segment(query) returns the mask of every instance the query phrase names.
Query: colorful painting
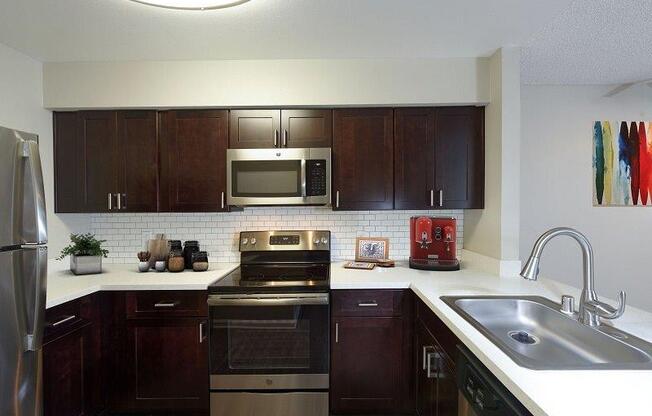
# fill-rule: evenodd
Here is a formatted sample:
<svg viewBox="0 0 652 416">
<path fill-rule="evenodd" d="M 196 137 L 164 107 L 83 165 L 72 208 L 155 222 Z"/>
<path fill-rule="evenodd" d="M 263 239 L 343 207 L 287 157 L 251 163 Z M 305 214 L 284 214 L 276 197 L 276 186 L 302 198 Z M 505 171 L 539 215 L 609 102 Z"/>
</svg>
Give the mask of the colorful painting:
<svg viewBox="0 0 652 416">
<path fill-rule="evenodd" d="M 593 183 L 594 193 L 593 202 L 595 206 L 652 206 L 652 122 L 623 122 L 596 121 L 594 125 L 593 138 Z"/>
</svg>

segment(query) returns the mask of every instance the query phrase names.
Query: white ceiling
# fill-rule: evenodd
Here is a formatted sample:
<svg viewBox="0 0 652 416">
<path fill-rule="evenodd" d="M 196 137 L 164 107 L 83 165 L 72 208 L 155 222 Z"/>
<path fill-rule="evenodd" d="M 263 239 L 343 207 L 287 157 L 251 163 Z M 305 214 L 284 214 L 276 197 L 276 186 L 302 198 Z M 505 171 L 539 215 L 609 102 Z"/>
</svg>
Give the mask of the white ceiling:
<svg viewBox="0 0 652 416">
<path fill-rule="evenodd" d="M 652 78 L 652 0 L 575 0 L 570 7 L 550 22 L 528 42 L 523 50 L 522 67 L 522 79 L 523 83 L 542 84 L 612 84 L 629 82 Z"/>
<path fill-rule="evenodd" d="M 454 57 L 488 56 L 501 46 L 523 45 L 523 82 L 535 84 L 610 84 L 652 78 L 652 0 L 303 0 L 252 0 L 234 8 L 206 11 L 179 11 L 155 8 L 126 0 L 0 0 L 0 41 L 43 62 L 86 61 L 248 59 Z"/>
<path fill-rule="evenodd" d="M 531 37 L 569 4 L 570 0 L 253 0 L 233 8 L 207 11 L 178 11 L 155 8 L 125 0 L 0 0 L 0 41 L 41 61 L 190 60 L 201 59 L 354 58 L 448 57 L 466 57 L 487 56 L 503 45 L 519 45 Z"/>
</svg>

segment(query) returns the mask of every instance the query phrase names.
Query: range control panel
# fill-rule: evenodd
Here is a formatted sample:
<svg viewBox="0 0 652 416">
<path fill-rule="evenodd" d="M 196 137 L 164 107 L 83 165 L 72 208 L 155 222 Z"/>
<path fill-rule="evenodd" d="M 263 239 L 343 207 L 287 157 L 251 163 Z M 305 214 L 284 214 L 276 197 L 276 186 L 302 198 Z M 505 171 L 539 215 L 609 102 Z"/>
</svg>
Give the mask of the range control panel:
<svg viewBox="0 0 652 416">
<path fill-rule="evenodd" d="M 324 230 L 291 230 L 287 231 L 245 231 L 240 233 L 239 248 L 241 252 L 248 251 L 297 251 L 330 250 L 330 231 Z"/>
</svg>

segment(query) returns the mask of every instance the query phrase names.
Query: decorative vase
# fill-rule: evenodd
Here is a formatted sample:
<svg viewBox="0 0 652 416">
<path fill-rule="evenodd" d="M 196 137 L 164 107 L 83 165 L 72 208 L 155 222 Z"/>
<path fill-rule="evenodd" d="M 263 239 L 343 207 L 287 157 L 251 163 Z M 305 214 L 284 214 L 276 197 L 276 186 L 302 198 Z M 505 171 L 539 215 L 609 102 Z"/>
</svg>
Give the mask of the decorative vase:
<svg viewBox="0 0 652 416">
<path fill-rule="evenodd" d="M 70 255 L 70 269 L 75 275 L 96 274 L 102 272 L 102 255 L 94 256 L 82 256 Z"/>
<path fill-rule="evenodd" d="M 164 272 L 166 269 L 166 262 L 164 261 L 156 261 L 155 264 L 155 268 L 157 272 Z"/>
<path fill-rule="evenodd" d="M 147 272 L 150 268 L 150 266 L 149 261 L 140 261 L 138 264 L 138 270 L 141 272 Z"/>
</svg>

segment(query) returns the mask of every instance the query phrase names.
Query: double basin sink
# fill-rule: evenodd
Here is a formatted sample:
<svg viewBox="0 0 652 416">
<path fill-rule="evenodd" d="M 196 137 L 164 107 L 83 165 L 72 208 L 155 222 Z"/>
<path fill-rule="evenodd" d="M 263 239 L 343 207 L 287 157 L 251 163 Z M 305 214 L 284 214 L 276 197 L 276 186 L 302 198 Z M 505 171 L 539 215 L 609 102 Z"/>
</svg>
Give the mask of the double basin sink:
<svg viewBox="0 0 652 416">
<path fill-rule="evenodd" d="M 537 370 L 615 370 L 652 369 L 652 344 L 634 336 L 610 326 L 604 325 L 594 328 L 585 325 L 560 311 L 560 305 L 545 298 L 536 296 L 442 296 L 443 301 L 490 340 L 520 366 Z"/>
</svg>

